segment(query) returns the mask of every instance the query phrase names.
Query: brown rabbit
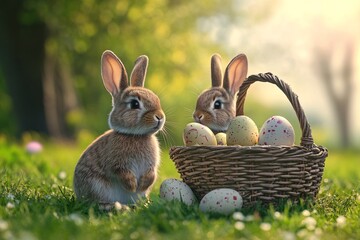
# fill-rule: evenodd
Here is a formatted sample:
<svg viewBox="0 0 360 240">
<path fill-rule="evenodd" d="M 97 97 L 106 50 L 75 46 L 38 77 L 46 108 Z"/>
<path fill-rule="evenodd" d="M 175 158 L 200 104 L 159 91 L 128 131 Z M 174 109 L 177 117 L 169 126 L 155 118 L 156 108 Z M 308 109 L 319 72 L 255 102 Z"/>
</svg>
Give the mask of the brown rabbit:
<svg viewBox="0 0 360 240">
<path fill-rule="evenodd" d="M 223 81 L 222 82 L 221 63 L 221 58 L 218 54 L 214 54 L 211 59 L 211 74 L 212 88 L 206 90 L 199 95 L 193 115 L 194 120 L 197 122 L 207 126 L 215 133 L 221 132 L 225 132 L 227 129 L 231 120 L 235 117 L 235 94 L 246 78 L 248 68 L 247 57 L 243 54 L 238 55 L 232 59 L 226 68 Z"/>
<path fill-rule="evenodd" d="M 101 72 L 104 85 L 112 97 L 113 108 L 109 117 L 109 124 L 111 129 L 96 139 L 82 154 L 76 166 L 74 176 L 74 188 L 77 198 L 87 201 L 100 203 L 104 204 L 118 202 L 122 204 L 133 204 L 138 200 L 147 196 L 156 178 L 160 159 L 159 143 L 155 135 L 163 126 L 165 122 L 165 116 L 160 104 L 159 98 L 151 91 L 144 88 L 144 83 L 148 62 L 147 56 L 140 56 L 136 61 L 130 79 L 131 83 L 128 87 L 128 77 L 124 66 L 118 57 L 112 52 L 108 50 L 102 54 L 101 65 Z"/>
</svg>

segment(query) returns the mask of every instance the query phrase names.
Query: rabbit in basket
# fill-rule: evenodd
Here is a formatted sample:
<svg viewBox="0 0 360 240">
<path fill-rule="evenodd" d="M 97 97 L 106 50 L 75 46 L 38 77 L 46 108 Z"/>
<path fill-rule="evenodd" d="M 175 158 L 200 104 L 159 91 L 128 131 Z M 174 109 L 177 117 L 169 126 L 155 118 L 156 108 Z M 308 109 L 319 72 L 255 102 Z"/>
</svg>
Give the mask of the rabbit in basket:
<svg viewBox="0 0 360 240">
<path fill-rule="evenodd" d="M 193 114 L 194 121 L 209 127 L 214 133 L 225 132 L 227 130 L 231 120 L 235 117 L 236 113 L 235 106 L 235 94 L 247 76 L 248 64 L 246 55 L 240 54 L 232 59 L 225 70 L 224 78 L 222 81 L 221 64 L 221 58 L 218 54 L 214 54 L 211 59 L 211 77 L 212 87 L 209 89 L 201 93 L 197 99 L 196 108 Z"/>
<path fill-rule="evenodd" d="M 111 129 L 96 139 L 82 154 L 76 166 L 74 174 L 74 190 L 77 198 L 85 201 L 97 203 L 106 210 L 117 202 L 126 205 L 133 205 L 139 200 L 147 197 L 153 184 L 156 180 L 160 157 L 159 143 L 155 135 L 165 124 L 165 115 L 161 107 L 159 97 L 150 90 L 144 88 L 144 84 L 148 63 L 147 55 L 138 57 L 130 77 L 130 86 L 128 86 L 128 77 L 124 66 L 118 57 L 112 52 L 108 50 L 102 54 L 101 65 L 101 74 L 105 87 L 112 97 L 113 107 L 108 120 Z"/>
</svg>

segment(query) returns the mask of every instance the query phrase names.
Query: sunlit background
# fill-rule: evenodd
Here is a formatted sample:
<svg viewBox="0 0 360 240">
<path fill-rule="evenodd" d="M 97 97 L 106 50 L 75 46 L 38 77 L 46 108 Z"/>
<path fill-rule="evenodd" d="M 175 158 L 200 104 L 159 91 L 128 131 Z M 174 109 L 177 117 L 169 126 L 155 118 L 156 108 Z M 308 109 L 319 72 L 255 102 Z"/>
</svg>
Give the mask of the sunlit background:
<svg viewBox="0 0 360 240">
<path fill-rule="evenodd" d="M 192 121 L 191 116 L 198 94 L 203 90 L 210 87 L 210 57 L 215 51 L 222 56 L 224 70 L 230 59 L 240 53 L 247 54 L 249 62 L 249 74 L 272 72 L 288 83 L 299 98 L 313 131 L 315 143 L 332 147 L 357 148 L 360 143 L 360 112 L 357 104 L 360 100 L 360 68 L 359 39 L 360 1 L 272 1 L 268 0 L 246 1 L 241 0 L 223 1 L 201 1 L 153 0 L 122 1 L 108 0 L 99 2 L 94 0 L 64 1 L 27 0 L 20 2 L 7 1 L 1 9 L 0 42 L 0 134 L 20 139 L 27 132 L 37 132 L 56 139 L 79 140 L 95 136 L 107 130 L 107 116 L 111 108 L 111 98 L 103 86 L 100 75 L 100 55 L 106 49 L 111 49 L 121 58 L 129 73 L 137 56 L 145 53 L 150 59 L 146 86 L 158 94 L 168 116 L 167 135 L 160 137 L 166 146 L 182 144 L 181 133 L 186 123 Z M 282 115 L 292 122 L 297 131 L 299 143 L 299 128 L 294 112 L 284 95 L 275 87 L 268 84 L 257 83 L 249 89 L 244 113 L 255 119 L 258 126 L 271 115 Z"/>
</svg>

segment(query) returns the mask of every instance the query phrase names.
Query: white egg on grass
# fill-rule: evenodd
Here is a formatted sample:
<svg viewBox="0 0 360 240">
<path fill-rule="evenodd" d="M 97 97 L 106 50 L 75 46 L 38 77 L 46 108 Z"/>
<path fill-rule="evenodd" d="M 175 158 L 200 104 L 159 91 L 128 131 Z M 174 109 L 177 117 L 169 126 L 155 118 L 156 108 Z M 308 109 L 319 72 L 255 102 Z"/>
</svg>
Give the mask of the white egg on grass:
<svg viewBox="0 0 360 240">
<path fill-rule="evenodd" d="M 189 186 L 185 183 L 179 180 L 171 178 L 172 179 L 167 179 L 163 181 L 160 187 L 160 197 L 165 200 L 170 201 L 177 200 L 189 206 L 197 202 L 197 199 L 195 195 Z"/>
<path fill-rule="evenodd" d="M 199 209 L 203 212 L 208 213 L 215 213 L 223 215 L 229 215 L 241 209 L 243 204 L 243 200 L 240 194 L 236 191 L 232 189 L 228 188 L 220 188 L 211 191 L 204 196 L 201 200 L 199 205 Z"/>
<path fill-rule="evenodd" d="M 278 146 L 283 145 L 290 146 L 294 145 L 295 138 L 295 134 L 294 129 L 290 122 L 285 118 L 281 116 L 273 116 L 271 117 L 265 121 L 260 130 L 259 141 L 259 145 L 274 145 Z"/>
</svg>

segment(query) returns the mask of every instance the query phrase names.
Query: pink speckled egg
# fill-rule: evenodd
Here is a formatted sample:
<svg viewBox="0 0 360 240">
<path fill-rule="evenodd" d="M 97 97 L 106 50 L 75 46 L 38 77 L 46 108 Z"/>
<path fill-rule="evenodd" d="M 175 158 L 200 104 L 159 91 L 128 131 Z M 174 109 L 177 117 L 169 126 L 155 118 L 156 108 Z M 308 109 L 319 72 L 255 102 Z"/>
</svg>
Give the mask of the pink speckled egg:
<svg viewBox="0 0 360 240">
<path fill-rule="evenodd" d="M 215 213 L 225 215 L 229 215 L 233 213 L 238 210 L 240 210 L 243 204 L 243 200 L 239 193 L 236 191 L 232 189 L 226 188 L 220 188 L 211 191 L 204 196 L 200 202 L 200 203 L 199 207 L 202 212 Z"/>
<path fill-rule="evenodd" d="M 172 179 L 167 179 L 163 181 L 160 187 L 160 197 L 168 201 L 176 200 L 180 201 L 189 206 L 197 202 L 197 199 L 190 187 L 185 183 L 179 180 L 170 178 Z"/>
<path fill-rule="evenodd" d="M 285 145 L 290 146 L 294 145 L 295 137 L 295 133 L 293 128 L 289 121 L 285 118 L 280 116 L 273 116 L 266 120 L 261 129 L 259 133 L 259 145 L 278 145 L 276 146 Z"/>
</svg>

